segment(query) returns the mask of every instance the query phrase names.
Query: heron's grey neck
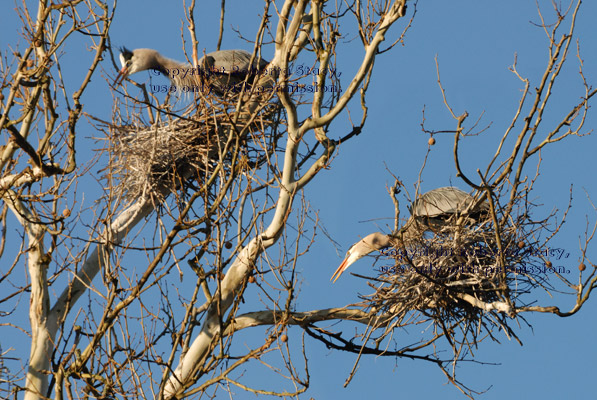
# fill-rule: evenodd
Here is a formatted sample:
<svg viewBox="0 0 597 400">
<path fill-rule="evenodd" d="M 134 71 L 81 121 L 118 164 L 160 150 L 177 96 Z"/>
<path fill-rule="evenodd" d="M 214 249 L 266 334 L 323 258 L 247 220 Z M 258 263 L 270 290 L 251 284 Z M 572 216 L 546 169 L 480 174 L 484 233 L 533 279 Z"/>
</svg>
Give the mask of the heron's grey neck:
<svg viewBox="0 0 597 400">
<path fill-rule="evenodd" d="M 172 80 L 174 76 L 190 74 L 191 65 L 186 63 L 182 63 L 168 58 L 161 55 L 160 53 L 156 52 L 154 59 L 154 65 L 152 65 L 152 68 L 157 70 L 168 77 Z"/>
<path fill-rule="evenodd" d="M 163 56 L 160 53 L 156 52 L 154 58 L 154 69 L 156 69 L 169 79 L 172 85 L 177 87 L 178 91 L 185 93 L 188 93 L 197 89 L 199 83 L 196 71 L 193 71 L 193 67 L 189 64 L 176 61 Z"/>
<path fill-rule="evenodd" d="M 380 232 L 376 232 L 369 235 L 362 240 L 368 252 L 366 254 L 391 246 L 391 238 L 387 235 Z"/>
</svg>

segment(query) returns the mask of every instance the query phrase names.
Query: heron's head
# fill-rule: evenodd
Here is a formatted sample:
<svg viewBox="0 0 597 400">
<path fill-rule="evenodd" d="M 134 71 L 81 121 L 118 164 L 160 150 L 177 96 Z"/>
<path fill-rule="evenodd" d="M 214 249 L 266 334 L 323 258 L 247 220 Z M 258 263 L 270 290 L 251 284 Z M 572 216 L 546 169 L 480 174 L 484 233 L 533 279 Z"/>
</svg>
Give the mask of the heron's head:
<svg viewBox="0 0 597 400">
<path fill-rule="evenodd" d="M 153 68 L 155 68 L 156 56 L 157 51 L 150 49 L 136 49 L 131 51 L 125 47 L 121 47 L 119 57 L 122 68 L 119 73 L 114 83 L 117 85 L 122 82 L 125 78 L 137 72 Z"/>
<path fill-rule="evenodd" d="M 361 258 L 365 255 L 356 249 L 357 243 L 348 250 L 344 259 L 340 266 L 339 266 L 330 279 L 333 280 L 333 283 L 341 276 L 343 272 L 349 268 L 352 264 Z"/>
<path fill-rule="evenodd" d="M 345 270 L 349 268 L 353 263 L 374 251 L 377 251 L 387 247 L 391 246 L 391 237 L 380 232 L 375 232 L 368 235 L 364 238 L 350 247 L 342 263 L 334 273 L 331 279 L 335 282 Z"/>
</svg>

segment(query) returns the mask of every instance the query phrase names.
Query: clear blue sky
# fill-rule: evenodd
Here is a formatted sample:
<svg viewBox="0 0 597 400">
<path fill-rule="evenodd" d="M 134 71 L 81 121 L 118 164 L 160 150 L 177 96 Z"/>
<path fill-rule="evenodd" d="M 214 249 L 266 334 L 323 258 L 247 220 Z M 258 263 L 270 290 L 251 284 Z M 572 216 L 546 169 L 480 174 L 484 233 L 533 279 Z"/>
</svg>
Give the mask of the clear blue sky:
<svg viewBox="0 0 597 400">
<path fill-rule="evenodd" d="M 414 24 L 404 44 L 377 58 L 368 98 L 369 118 L 362 134 L 341 146 L 330 170 L 322 171 L 306 190 L 307 199 L 318 213 L 322 225 L 341 248 L 337 249 L 321 232 L 312 250 L 300 260 L 303 283 L 295 308 L 300 311 L 345 305 L 357 301 L 357 294 L 369 292 L 364 282 L 346 273 L 334 286 L 328 281 L 349 246 L 367 233 L 392 226 L 393 207 L 385 188 L 394 182 L 385 165 L 409 187 L 416 182 L 427 147 L 428 136 L 420 128 L 424 106 L 428 129 L 454 129 L 455 125 L 444 106 L 437 84 L 434 56 L 438 55 L 443 83 L 456 114 L 468 110 L 470 122 L 484 112 L 483 122 L 493 124 L 482 137 L 469 139 L 462 147 L 467 172 L 484 167 L 515 112 L 523 84 L 507 69 L 518 54 L 518 70 L 536 85 L 543 71 L 547 56 L 545 33 L 532 23 L 539 23 L 535 1 L 450 1 L 433 0 L 420 2 Z M 594 398 L 594 378 L 597 371 L 597 348 L 593 334 L 597 331 L 597 306 L 593 298 L 578 315 L 564 319 L 549 315 L 525 315 L 534 328 L 522 327 L 517 331 L 525 346 L 521 346 L 501 335 L 502 344 L 484 342 L 475 355 L 476 360 L 500 365 L 460 364 L 458 378 L 478 391 L 493 386 L 483 399 L 522 398 Z M 401 398 L 464 398 L 433 365 L 403 359 L 363 357 L 359 371 L 348 388 L 341 387 L 354 362 L 354 355 L 330 352 L 319 342 L 306 338 L 312 384 L 304 398 L 324 399 Z M 564 265 L 575 271 L 579 255 L 579 237 L 585 230 L 585 214 L 592 223 L 597 216 L 584 192 L 597 201 L 595 152 L 597 136 L 571 138 L 543 153 L 542 173 L 534 193 L 539 204 L 538 215 L 546 216 L 554 209 L 564 210 L 573 184 L 573 208 L 564 227 L 554 244 L 572 253 Z M 148 1 L 121 1 L 111 32 L 113 46 L 152 47 L 171 58 L 183 60 L 180 37 L 182 10 L 180 2 Z M 422 191 L 452 184 L 465 188 L 456 176 L 452 156 L 453 136 L 439 134 L 423 176 Z M 260 1 L 227 1 L 227 27 L 222 48 L 252 48 L 236 37 L 230 26 L 237 27 L 249 38 L 254 38 L 262 7 Z M 586 0 L 578 20 L 577 32 L 588 82 L 597 82 L 597 33 L 594 26 L 597 4 Z M 546 116 L 547 121 L 565 114 L 581 94 L 577 60 L 571 58 L 566 72 L 555 88 L 556 100 Z M 199 2 L 197 16 L 200 47 L 212 52 L 216 45 L 220 2 Z M 107 83 L 97 74 L 84 101 L 87 113 L 110 119 L 111 93 Z M 12 1 L 0 5 L 0 49 L 4 52 L 18 40 Z M 338 71 L 343 72 L 342 84 L 346 84 L 361 54 L 356 41 L 339 47 Z M 79 77 L 87 71 L 76 61 L 82 54 L 89 55 L 82 46 L 78 54 L 72 49 L 62 57 L 70 64 L 65 75 Z M 79 133 L 80 159 L 84 159 L 95 133 L 87 127 Z M 574 297 L 560 295 L 550 301 L 541 296 L 546 305 L 557 305 L 566 310 L 572 305 Z M 342 117 L 330 129 L 329 137 L 338 138 L 350 131 Z M 373 259 L 364 259 L 355 264 L 350 271 L 367 272 Z M 405 25 L 401 21 L 385 36 L 391 43 Z M 417 329 L 397 336 L 408 342 L 417 341 Z M 293 327 L 289 335 L 291 341 L 300 341 L 301 330 Z M 149 79 L 149 74 L 141 73 L 132 77 L 139 82 Z M 116 74 L 106 58 L 104 67 L 112 77 Z M 273 46 L 264 48 L 263 57 L 272 57 Z M 594 115 L 587 120 L 586 127 L 592 128 L 597 120 Z M 342 32 L 352 39 L 355 32 Z M 588 258 L 596 254 L 594 245 Z"/>
</svg>

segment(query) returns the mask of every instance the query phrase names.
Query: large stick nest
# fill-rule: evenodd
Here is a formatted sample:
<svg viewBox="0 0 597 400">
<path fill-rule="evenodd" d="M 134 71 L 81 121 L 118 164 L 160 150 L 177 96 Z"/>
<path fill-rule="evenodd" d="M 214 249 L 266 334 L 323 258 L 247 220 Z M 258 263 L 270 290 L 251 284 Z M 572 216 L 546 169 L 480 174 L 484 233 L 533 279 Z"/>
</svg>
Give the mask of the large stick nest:
<svg viewBox="0 0 597 400">
<path fill-rule="evenodd" d="M 536 243 L 532 243 L 527 239 L 533 235 L 522 235 L 521 224 L 501 225 L 497 236 L 493 221 L 489 217 L 475 224 L 457 224 L 455 215 L 441 227 L 404 240 L 398 240 L 392 248 L 383 254 L 391 263 L 380 268 L 380 275 L 375 278 L 367 277 L 375 291 L 372 295 L 362 296 L 364 307 L 379 316 L 374 325 L 385 328 L 382 337 L 390 334 L 393 328 L 418 320 L 430 321 L 453 342 L 454 328 L 459 327 L 459 331 L 473 343 L 477 343 L 477 336 L 483 331 L 490 334 L 493 327 L 501 327 L 508 334 L 517 337 L 508 326 L 509 317 L 515 317 L 514 304 L 521 295 L 538 286 L 548 286 L 544 276 L 537 272 L 546 268 Z"/>
<path fill-rule="evenodd" d="M 118 182 L 118 192 L 130 198 L 148 196 L 161 201 L 171 192 L 197 187 L 202 185 L 219 164 L 224 169 L 229 168 L 234 159 L 237 165 L 241 163 L 248 168 L 257 168 L 267 159 L 263 155 L 267 148 L 263 133 L 272 122 L 264 114 L 247 124 L 234 123 L 231 114 L 225 113 L 200 116 L 198 111 L 194 117 L 173 119 L 148 126 L 143 124 L 111 125 L 111 153 L 113 158 L 110 167 L 110 172 Z M 270 117 L 275 107 L 271 106 L 267 110 Z"/>
</svg>

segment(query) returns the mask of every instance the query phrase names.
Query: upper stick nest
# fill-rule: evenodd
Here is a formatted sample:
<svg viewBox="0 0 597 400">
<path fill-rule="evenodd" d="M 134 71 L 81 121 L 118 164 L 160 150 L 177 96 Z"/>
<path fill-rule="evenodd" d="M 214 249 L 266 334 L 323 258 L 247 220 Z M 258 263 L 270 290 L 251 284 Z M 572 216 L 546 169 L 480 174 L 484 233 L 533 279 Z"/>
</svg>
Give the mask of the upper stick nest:
<svg viewBox="0 0 597 400">
<path fill-rule="evenodd" d="M 199 111 L 192 118 L 178 118 L 148 126 L 140 124 L 134 125 L 111 125 L 111 149 L 112 159 L 109 172 L 117 179 L 119 192 L 130 198 L 147 195 L 161 200 L 171 192 L 200 187 L 219 164 L 224 170 L 228 169 L 233 159 L 240 160 L 251 169 L 265 162 L 262 156 L 268 145 L 265 141 L 263 132 L 274 121 L 267 118 L 273 115 L 274 106 L 267 106 L 256 118 L 242 117 L 234 121 L 233 114 L 223 113 L 205 113 L 199 117 Z"/>
</svg>

